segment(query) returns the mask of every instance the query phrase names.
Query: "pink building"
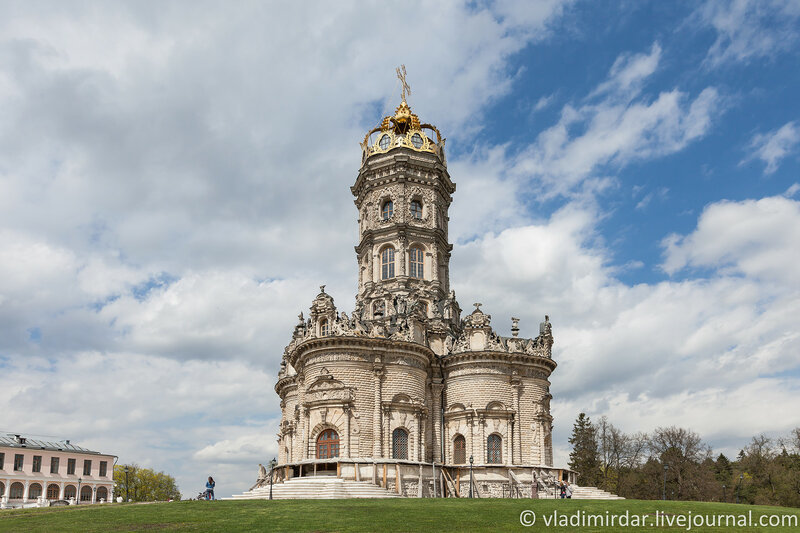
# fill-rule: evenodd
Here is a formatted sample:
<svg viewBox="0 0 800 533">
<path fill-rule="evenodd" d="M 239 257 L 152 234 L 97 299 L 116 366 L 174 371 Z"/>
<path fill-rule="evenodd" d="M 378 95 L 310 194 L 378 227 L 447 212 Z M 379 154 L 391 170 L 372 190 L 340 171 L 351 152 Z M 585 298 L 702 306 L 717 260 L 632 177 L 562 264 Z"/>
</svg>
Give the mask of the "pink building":
<svg viewBox="0 0 800 533">
<path fill-rule="evenodd" d="M 57 442 L 48 442 L 32 439 L 19 435 L 2 435 L 0 439 L 0 506 L 5 507 L 18 507 L 36 504 L 45 505 L 56 500 L 66 500 L 72 503 L 77 499 L 81 503 L 100 503 L 110 501 L 113 497 L 113 467 L 117 456 L 103 454 L 70 444 L 69 440 Z"/>
</svg>

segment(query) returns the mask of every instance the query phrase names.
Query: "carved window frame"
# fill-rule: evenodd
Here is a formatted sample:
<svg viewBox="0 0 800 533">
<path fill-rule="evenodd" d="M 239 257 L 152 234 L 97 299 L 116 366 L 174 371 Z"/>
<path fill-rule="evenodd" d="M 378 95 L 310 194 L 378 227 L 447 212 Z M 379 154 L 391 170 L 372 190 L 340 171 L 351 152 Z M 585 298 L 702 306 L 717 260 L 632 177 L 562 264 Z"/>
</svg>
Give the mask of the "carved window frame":
<svg viewBox="0 0 800 533">
<path fill-rule="evenodd" d="M 459 433 L 454 436 L 453 441 L 453 447 L 452 456 L 453 464 L 466 464 L 466 441 L 465 436 Z"/>
<path fill-rule="evenodd" d="M 489 464 L 502 464 L 502 448 L 503 440 L 502 436 L 496 433 L 487 436 L 486 449 L 487 456 L 485 461 Z"/>
<path fill-rule="evenodd" d="M 381 273 L 381 280 L 386 280 L 393 279 L 396 275 L 396 249 L 390 245 L 381 249 L 380 253 Z"/>
<path fill-rule="evenodd" d="M 392 219 L 394 212 L 393 206 L 393 202 L 389 197 L 381 202 L 380 215 L 382 221 L 387 221 Z"/>
<path fill-rule="evenodd" d="M 393 430 L 392 435 L 392 459 L 409 460 L 409 453 L 408 455 L 409 448 L 409 433 L 405 428 L 398 427 Z"/>
<path fill-rule="evenodd" d="M 416 279 L 424 279 L 424 261 L 425 251 L 423 246 L 414 244 L 409 249 L 409 276 Z"/>
</svg>

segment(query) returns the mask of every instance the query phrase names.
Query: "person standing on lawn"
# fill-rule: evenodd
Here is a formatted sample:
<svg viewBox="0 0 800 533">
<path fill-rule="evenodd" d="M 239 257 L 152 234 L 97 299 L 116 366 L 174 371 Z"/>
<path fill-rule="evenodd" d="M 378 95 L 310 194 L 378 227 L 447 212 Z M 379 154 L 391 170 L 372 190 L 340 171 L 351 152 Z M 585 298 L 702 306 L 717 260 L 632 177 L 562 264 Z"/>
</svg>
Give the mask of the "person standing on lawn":
<svg viewBox="0 0 800 533">
<path fill-rule="evenodd" d="M 214 492 L 215 484 L 213 477 L 209 476 L 208 480 L 206 484 L 206 491 L 208 495 L 208 499 L 213 500 L 215 500 Z"/>
</svg>

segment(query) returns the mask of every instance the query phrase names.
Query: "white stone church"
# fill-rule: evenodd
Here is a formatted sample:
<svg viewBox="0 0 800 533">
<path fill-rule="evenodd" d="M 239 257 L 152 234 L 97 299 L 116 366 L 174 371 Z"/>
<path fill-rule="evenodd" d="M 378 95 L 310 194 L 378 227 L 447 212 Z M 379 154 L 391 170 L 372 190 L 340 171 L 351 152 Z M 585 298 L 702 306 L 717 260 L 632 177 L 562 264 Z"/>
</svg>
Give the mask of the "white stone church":
<svg viewBox="0 0 800 533">
<path fill-rule="evenodd" d="M 307 319 L 302 313 L 284 353 L 275 389 L 281 399 L 282 418 L 278 435 L 279 458 L 272 475 L 274 497 L 309 497 L 309 487 L 316 488 L 316 496 L 340 497 L 394 495 L 415 497 L 454 496 L 500 497 L 551 497 L 557 480 L 576 481 L 576 473 L 553 465 L 550 375 L 557 366 L 551 356 L 553 338 L 548 317 L 540 324 L 536 338 L 519 337 L 518 319 L 512 318 L 511 337 L 497 335 L 479 304 L 465 318 L 450 286 L 449 265 L 452 246 L 448 241 L 448 212 L 456 187 L 448 173 L 444 139 L 434 125 L 422 123 L 406 103 L 405 92 L 394 116 L 388 116 L 363 139 L 360 171 L 351 189 L 359 215 L 360 241 L 355 248 L 358 271 L 358 291 L 351 315 L 339 310 L 323 287 L 312 303 Z M 239 498 L 268 497 L 270 478 L 263 473 L 253 489 Z"/>
</svg>

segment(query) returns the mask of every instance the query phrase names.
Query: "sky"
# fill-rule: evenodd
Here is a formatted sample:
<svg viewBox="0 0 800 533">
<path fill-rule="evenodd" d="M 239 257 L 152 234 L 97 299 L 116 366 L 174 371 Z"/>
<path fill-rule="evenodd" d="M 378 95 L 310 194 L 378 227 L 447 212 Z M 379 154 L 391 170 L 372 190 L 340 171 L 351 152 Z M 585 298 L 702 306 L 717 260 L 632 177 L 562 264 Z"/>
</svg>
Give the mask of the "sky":
<svg viewBox="0 0 800 533">
<path fill-rule="evenodd" d="M 534 2 L 180 2 L 0 2 L 0 431 L 62 439 L 173 475 L 185 497 L 203 489 L 205 476 L 214 475 L 221 497 L 244 491 L 255 482 L 258 465 L 276 456 L 279 400 L 272 387 L 294 324 L 324 283 L 341 310 L 351 311 L 357 287 L 357 214 L 349 188 L 359 172 L 362 136 L 400 103 L 395 67 L 406 64 L 412 110 L 447 137 L 448 170 L 457 186 L 450 212 L 451 283 L 464 310 L 481 301 L 498 334 L 509 335 L 512 315 L 520 318 L 521 335 L 533 337 L 545 313 L 552 319 L 557 367 L 552 376 L 555 463 L 566 466 L 572 423 L 580 412 L 607 419 L 628 433 L 676 424 L 699 433 L 718 452 L 735 455 L 756 433 L 778 438 L 800 424 L 800 8 L 796 1 L 604 2 L 553 0 Z"/>
</svg>

